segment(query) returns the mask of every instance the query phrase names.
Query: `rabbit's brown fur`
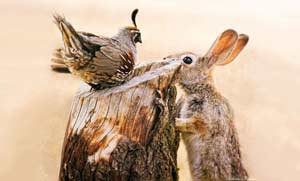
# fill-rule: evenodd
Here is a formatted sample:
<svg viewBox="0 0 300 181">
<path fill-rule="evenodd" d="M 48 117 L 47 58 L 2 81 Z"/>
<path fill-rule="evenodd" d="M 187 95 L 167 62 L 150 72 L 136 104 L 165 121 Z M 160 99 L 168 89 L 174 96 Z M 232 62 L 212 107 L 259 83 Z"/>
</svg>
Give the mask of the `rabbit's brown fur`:
<svg viewBox="0 0 300 181">
<path fill-rule="evenodd" d="M 212 78 L 212 70 L 214 65 L 228 63 L 232 61 L 235 57 L 247 43 L 248 37 L 245 35 L 238 36 L 235 31 L 227 29 L 215 43 L 208 53 L 204 57 L 188 52 L 167 57 L 182 61 L 186 57 L 190 57 L 193 61 L 191 64 L 188 60 L 183 61 L 182 67 L 178 75 L 177 79 L 180 86 L 183 90 L 185 94 L 178 104 L 179 114 L 176 120 L 176 126 L 182 134 L 182 137 L 187 149 L 190 168 L 194 180 L 230 180 L 234 179 L 243 180 L 247 180 L 248 176 L 247 172 L 242 163 L 241 156 L 240 147 L 236 130 L 233 121 L 233 111 L 227 100 L 215 88 Z M 241 42 L 243 46 L 240 46 Z"/>
<path fill-rule="evenodd" d="M 180 112 L 180 118 L 190 118 L 192 124 L 186 123 L 180 123 L 176 125 L 183 125 L 183 127 L 178 127 L 182 132 L 182 137 L 187 149 L 190 167 L 194 180 L 212 180 L 241 179 L 246 179 L 248 176 L 241 160 L 241 156 L 237 134 L 233 122 L 233 118 L 234 118 L 232 109 L 228 102 L 215 88 L 212 82 L 206 82 L 206 81 L 200 84 L 182 85 L 181 86 L 187 95 L 183 102 L 182 108 Z M 195 131 L 191 131 L 191 129 L 195 129 Z"/>
</svg>

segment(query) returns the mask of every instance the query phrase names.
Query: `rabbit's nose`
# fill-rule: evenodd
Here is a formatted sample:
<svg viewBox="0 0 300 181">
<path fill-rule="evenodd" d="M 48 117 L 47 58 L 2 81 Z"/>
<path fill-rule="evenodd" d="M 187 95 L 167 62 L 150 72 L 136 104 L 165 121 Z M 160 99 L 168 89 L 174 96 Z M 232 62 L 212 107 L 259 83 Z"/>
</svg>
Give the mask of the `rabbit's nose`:
<svg viewBox="0 0 300 181">
<path fill-rule="evenodd" d="M 163 60 L 174 61 L 177 59 L 173 58 L 164 57 Z"/>
<path fill-rule="evenodd" d="M 163 60 L 167 60 L 171 61 L 172 60 L 173 62 L 174 58 L 166 57 L 164 57 Z"/>
</svg>

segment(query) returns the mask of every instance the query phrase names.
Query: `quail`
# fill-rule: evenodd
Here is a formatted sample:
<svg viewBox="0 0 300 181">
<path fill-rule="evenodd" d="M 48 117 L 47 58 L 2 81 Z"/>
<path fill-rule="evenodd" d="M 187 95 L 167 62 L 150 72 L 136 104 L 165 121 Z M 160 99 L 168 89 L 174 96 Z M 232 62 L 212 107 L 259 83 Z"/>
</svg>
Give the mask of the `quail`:
<svg viewBox="0 0 300 181">
<path fill-rule="evenodd" d="M 103 89 L 119 85 L 128 80 L 132 74 L 137 58 L 137 54 L 136 43 L 142 43 L 140 30 L 137 27 L 135 19 L 139 9 L 134 9 L 131 15 L 133 26 L 127 26 L 120 29 L 117 34 L 110 38 L 108 37 L 100 36 L 89 33 L 76 31 L 70 23 L 63 17 L 57 14 L 53 16 L 55 24 L 57 25 L 62 34 L 64 48 L 57 49 L 52 60 L 59 64 L 54 66 L 51 68 L 64 71 L 64 67 L 67 67 L 70 72 L 75 75 L 80 77 L 85 82 L 95 89 Z"/>
</svg>

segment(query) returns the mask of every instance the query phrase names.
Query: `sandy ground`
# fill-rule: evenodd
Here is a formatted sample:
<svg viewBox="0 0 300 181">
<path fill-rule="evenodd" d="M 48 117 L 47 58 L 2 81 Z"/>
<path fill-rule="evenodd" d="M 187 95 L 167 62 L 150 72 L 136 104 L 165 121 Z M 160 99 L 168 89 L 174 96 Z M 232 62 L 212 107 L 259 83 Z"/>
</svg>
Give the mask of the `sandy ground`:
<svg viewBox="0 0 300 181">
<path fill-rule="evenodd" d="M 112 35 L 119 28 L 130 23 L 129 16 L 132 9 L 138 7 L 140 11 L 137 21 L 142 33 L 144 43 L 139 48 L 139 56 L 141 61 L 157 60 L 171 53 L 188 50 L 204 54 L 218 34 L 227 28 L 232 28 L 250 35 L 250 43 L 236 61 L 225 67 L 216 68 L 215 74 L 217 86 L 230 101 L 235 110 L 236 118 L 236 125 L 239 133 L 242 149 L 245 164 L 253 180 L 299 180 L 300 174 L 300 119 L 298 115 L 300 110 L 299 101 L 300 83 L 299 79 L 300 65 L 299 46 L 300 18 L 299 3 L 291 0 L 287 1 L 239 1 L 235 0 L 227 1 L 181 1 L 177 0 L 157 1 L 109 1 L 105 2 L 100 0 L 87 1 L 43 1 L 33 0 L 24 2 L 10 1 L 2 1 L 0 3 L 0 20 L 1 24 L 0 39 L 0 61 L 1 65 L 0 74 L 0 180 L 13 180 L 48 181 L 57 180 L 62 142 L 72 99 L 80 83 L 78 79 L 72 76 L 56 74 L 50 71 L 49 64 L 52 49 L 60 45 L 61 38 L 58 31 L 52 22 L 51 17 L 52 12 L 62 13 L 79 29 L 106 35 Z M 179 153 L 180 180 L 189 180 L 185 148 L 181 145 Z"/>
</svg>

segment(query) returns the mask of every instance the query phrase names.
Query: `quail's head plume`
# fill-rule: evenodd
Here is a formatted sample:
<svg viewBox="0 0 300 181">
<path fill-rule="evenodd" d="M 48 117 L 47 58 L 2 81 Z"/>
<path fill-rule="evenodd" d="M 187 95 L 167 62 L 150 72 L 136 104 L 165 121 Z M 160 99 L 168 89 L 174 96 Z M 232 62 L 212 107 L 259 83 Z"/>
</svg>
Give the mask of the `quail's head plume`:
<svg viewBox="0 0 300 181">
<path fill-rule="evenodd" d="M 78 76 L 87 83 L 91 85 L 92 87 L 97 89 L 110 87 L 118 85 L 129 79 L 134 67 L 137 57 L 136 43 L 142 42 L 140 30 L 137 28 L 136 17 L 139 9 L 135 9 L 130 16 L 134 26 L 127 26 L 120 29 L 116 35 L 110 38 L 89 33 L 76 31 L 70 23 L 63 17 L 59 15 L 54 15 L 54 21 L 58 27 L 62 34 L 64 48 L 60 48 L 55 51 L 52 61 L 59 64 L 51 66 L 55 71 L 56 67 L 58 71 L 62 71 L 64 67 L 74 74 Z"/>
<path fill-rule="evenodd" d="M 136 20 L 136 16 L 138 12 L 138 9 L 136 9 L 132 12 L 131 17 L 132 21 L 134 26 L 128 26 L 121 29 L 120 29 L 118 33 L 115 37 L 127 37 L 130 39 L 127 41 L 132 41 L 134 45 L 137 43 L 142 43 L 141 35 L 140 31 L 137 27 Z"/>
</svg>

